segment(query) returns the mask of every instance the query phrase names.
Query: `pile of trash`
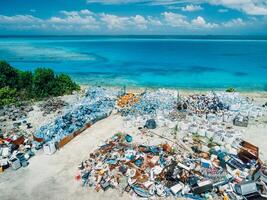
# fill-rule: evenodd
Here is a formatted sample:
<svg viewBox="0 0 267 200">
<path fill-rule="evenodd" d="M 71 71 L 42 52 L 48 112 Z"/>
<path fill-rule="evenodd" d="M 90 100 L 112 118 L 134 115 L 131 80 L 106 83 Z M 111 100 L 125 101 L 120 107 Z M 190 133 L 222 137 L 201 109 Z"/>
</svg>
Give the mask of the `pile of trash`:
<svg viewBox="0 0 267 200">
<path fill-rule="evenodd" d="M 250 119 L 260 117 L 266 114 L 266 110 L 264 107 L 255 105 L 253 103 L 250 99 L 242 96 L 238 93 L 220 92 L 209 92 L 205 95 L 191 95 L 187 97 L 184 97 L 182 101 L 177 104 L 185 104 L 187 113 L 193 115 L 204 116 L 208 121 L 212 121 L 232 123 L 237 126 L 247 127 Z"/>
<path fill-rule="evenodd" d="M 115 101 L 117 100 L 118 96 L 120 96 L 122 91 L 118 89 L 114 88 L 110 88 L 96 87 L 92 87 L 90 88 L 89 88 L 85 95 L 85 97 L 81 103 L 93 103 L 99 101 L 105 100 L 106 99 L 110 100 Z"/>
<path fill-rule="evenodd" d="M 258 148 L 244 141 L 235 142 L 235 147 L 238 153 L 234 154 L 228 153 L 219 147 L 211 147 L 203 149 L 196 148 L 195 144 L 202 145 L 194 140 L 193 144 L 187 142 L 195 152 L 193 154 L 179 151 L 173 146 L 167 143 L 149 146 L 134 143 L 131 135 L 118 133 L 92 153 L 90 153 L 89 158 L 81 163 L 79 167 L 79 173 L 75 178 L 82 181 L 82 185 L 92 187 L 97 191 L 101 190 L 105 191 L 111 188 L 116 188 L 122 193 L 125 191 L 135 196 L 146 198 L 155 197 L 167 197 L 171 196 L 178 197 L 183 197 L 189 199 L 242 199 L 250 197 L 250 199 L 265 199 L 267 186 L 266 167 L 261 162 L 258 157 Z"/>
<path fill-rule="evenodd" d="M 131 106 L 124 106 L 123 102 L 121 108 L 119 111 L 124 118 L 127 126 L 144 126 L 147 120 L 154 119 L 159 126 L 164 126 L 173 127 L 175 121 L 184 119 L 188 116 L 196 115 L 201 117 L 205 117 L 208 121 L 212 121 L 232 123 L 235 125 L 240 126 L 247 127 L 250 119 L 260 117 L 266 114 L 266 108 L 261 106 L 254 105 L 250 99 L 242 96 L 238 93 L 220 92 L 209 92 L 204 95 L 198 95 L 198 94 L 180 97 L 177 91 L 173 90 L 160 89 L 152 92 L 145 92 L 141 97 L 139 101 Z"/>
<path fill-rule="evenodd" d="M 0 172 L 2 172 L 6 169 L 10 167 L 14 170 L 16 170 L 20 168 L 21 167 L 25 167 L 29 164 L 28 161 L 33 155 L 34 157 L 34 152 L 35 150 L 32 144 L 32 139 L 31 135 L 21 131 L 21 130 L 17 129 L 9 132 L 0 132 Z"/>
<path fill-rule="evenodd" d="M 239 93 L 234 93 L 220 92 L 216 92 L 215 94 L 216 96 L 223 105 L 228 108 L 229 111 L 236 114 L 236 115 L 239 114 L 243 116 L 246 116 L 250 118 L 262 117 L 266 110 L 264 110 L 262 106 L 258 106 L 254 105 L 252 101 L 249 98 L 241 96 Z"/>
<path fill-rule="evenodd" d="M 182 121 L 177 122 L 177 124 L 180 134 L 184 135 L 188 135 L 192 136 L 196 135 L 200 137 L 204 137 L 210 140 L 214 143 L 219 144 L 224 146 L 230 150 L 232 148 L 228 147 L 236 140 L 239 140 L 243 138 L 243 131 L 241 130 L 236 129 L 232 126 L 228 125 L 224 125 L 215 121 L 209 121 L 206 119 L 200 118 L 195 116 L 193 117 L 187 117 L 187 119 Z"/>
<path fill-rule="evenodd" d="M 1 118 L 5 118 L 9 120 L 16 121 L 26 117 L 29 112 L 33 110 L 33 107 L 29 104 L 31 103 L 25 102 L 21 102 L 20 104 L 16 105 L 9 105 L 4 107 L 0 110 L 0 114 Z"/>
<path fill-rule="evenodd" d="M 177 103 L 177 100 L 178 92 L 174 90 L 160 89 L 155 91 L 149 92 L 145 92 L 141 97 L 139 101 L 131 107 L 128 107 L 120 111 L 122 116 L 124 116 L 125 120 L 129 122 L 130 123 L 134 123 L 138 125 L 144 126 L 147 120 L 151 119 L 155 119 L 158 125 L 165 124 L 164 120 L 169 118 L 169 114 L 173 111 Z"/>
<path fill-rule="evenodd" d="M 220 111 L 229 108 L 223 104 L 217 97 L 214 93 L 209 93 L 206 95 L 197 95 L 199 94 L 189 95 L 189 96 L 185 98 L 184 102 L 187 106 L 187 109 L 193 113 L 196 114 L 204 114 L 213 113 L 215 114 Z"/>
<path fill-rule="evenodd" d="M 43 113 L 44 117 L 45 116 L 49 114 L 54 113 L 61 110 L 64 107 L 68 106 L 68 103 L 64 101 L 59 98 L 51 98 L 39 105 L 40 109 Z"/>
<path fill-rule="evenodd" d="M 36 131 L 34 135 L 37 141 L 43 142 L 45 143 L 49 142 L 54 143 L 58 143 L 66 137 L 71 135 L 76 132 L 78 132 L 85 127 L 87 127 L 104 118 L 110 115 L 115 105 L 116 100 L 118 95 L 116 91 L 104 89 L 105 88 L 95 87 L 97 88 L 92 88 L 87 91 L 85 97 L 81 101 L 76 104 L 70 109 L 66 111 L 63 115 L 57 118 L 54 122 L 41 127 L 40 129 Z"/>
<path fill-rule="evenodd" d="M 132 106 L 137 103 L 140 99 L 140 97 L 139 96 L 132 93 L 128 93 L 122 96 L 118 99 L 117 104 L 120 108 L 128 107 Z"/>
<path fill-rule="evenodd" d="M 20 104 L 16 105 L 9 105 L 4 107 L 0 109 L 0 121 L 1 127 L 6 128 L 11 130 L 11 129 L 19 127 L 23 124 L 27 124 L 27 128 L 31 128 L 31 124 L 28 124 L 27 120 L 26 120 L 28 116 L 28 113 L 33 110 L 33 108 L 30 104 L 29 102 L 21 102 Z"/>
</svg>

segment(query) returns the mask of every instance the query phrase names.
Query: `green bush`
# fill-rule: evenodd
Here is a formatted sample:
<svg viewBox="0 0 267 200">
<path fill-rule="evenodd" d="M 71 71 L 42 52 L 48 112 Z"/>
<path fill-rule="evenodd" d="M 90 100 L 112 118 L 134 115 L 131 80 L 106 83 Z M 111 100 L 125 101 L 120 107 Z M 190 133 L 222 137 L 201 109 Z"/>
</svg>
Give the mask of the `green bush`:
<svg viewBox="0 0 267 200">
<path fill-rule="evenodd" d="M 235 92 L 235 89 L 231 87 L 227 89 L 226 88 L 226 92 Z"/>
<path fill-rule="evenodd" d="M 0 61 L 0 88 L 7 87 L 7 86 L 11 88 L 18 88 L 19 78 L 19 74 L 18 70 L 17 70 L 9 65 L 8 63 L 4 61 Z"/>
<path fill-rule="evenodd" d="M 53 70 L 44 68 L 37 68 L 34 73 L 33 78 L 33 90 L 35 97 L 39 98 L 48 97 L 52 95 L 52 91 L 54 86 L 54 80 L 55 78 Z"/>
<path fill-rule="evenodd" d="M 71 94 L 72 92 L 73 91 L 78 90 L 80 89 L 79 85 L 78 85 L 74 82 L 73 82 L 69 76 L 64 74 L 61 74 L 55 77 L 55 88 L 54 86 L 53 94 L 58 96 L 60 95 L 67 94 Z"/>
<path fill-rule="evenodd" d="M 55 96 L 59 96 L 67 94 L 71 94 L 74 90 L 78 90 L 81 88 L 67 75 L 63 74 L 55 75 L 53 70 L 48 68 L 37 68 L 33 73 L 29 71 L 20 71 L 14 68 L 4 61 L 0 61 L 0 87 L 2 91 L 2 96 L 7 96 L 2 100 L 2 104 L 8 104 L 13 102 L 15 96 L 22 100 L 37 99 L 41 99 L 46 97 Z M 8 93 L 11 96 L 8 99 Z"/>
<path fill-rule="evenodd" d="M 15 103 L 17 99 L 17 94 L 16 89 L 14 89 L 7 87 L 2 87 L 4 88 L 0 88 L 0 106 L 2 106 Z"/>
<path fill-rule="evenodd" d="M 44 68 L 40 68 L 36 69 L 34 74 L 33 77 L 33 90 L 35 94 L 35 96 L 43 97 L 56 96 L 60 96 L 66 94 L 71 94 L 73 90 L 78 90 L 80 89 L 78 85 L 74 82 L 71 79 L 68 75 L 63 74 L 57 75 L 55 77 L 53 70 Z"/>
<path fill-rule="evenodd" d="M 33 82 L 33 76 L 32 72 L 28 71 L 23 71 L 19 73 L 20 77 L 19 75 L 19 88 L 22 89 L 30 90 L 32 86 Z"/>
</svg>

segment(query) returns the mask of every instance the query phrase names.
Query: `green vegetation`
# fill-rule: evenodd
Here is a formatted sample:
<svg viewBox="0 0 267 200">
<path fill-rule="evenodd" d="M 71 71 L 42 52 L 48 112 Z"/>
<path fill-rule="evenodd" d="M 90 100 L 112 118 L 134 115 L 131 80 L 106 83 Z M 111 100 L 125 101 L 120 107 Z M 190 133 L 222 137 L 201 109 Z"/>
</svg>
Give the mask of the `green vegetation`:
<svg viewBox="0 0 267 200">
<path fill-rule="evenodd" d="M 179 128 L 178 124 L 176 125 L 175 126 L 173 131 L 174 139 L 177 139 L 178 134 L 179 130 Z"/>
<path fill-rule="evenodd" d="M 47 97 L 62 96 L 60 95 L 70 94 L 74 91 L 80 89 L 79 85 L 72 81 L 68 75 L 63 74 L 55 75 L 52 69 L 42 68 L 37 68 L 33 73 L 29 71 L 21 71 L 14 68 L 4 61 L 0 61 L 0 106 L 11 104 L 19 100 L 28 100 L 32 99 L 36 100 L 40 100 Z"/>
<path fill-rule="evenodd" d="M 4 88 L 0 88 L 0 106 L 2 106 L 15 103 L 17 98 L 16 89 L 14 89 L 7 87 L 2 87 Z"/>
<path fill-rule="evenodd" d="M 235 92 L 236 91 L 235 88 L 231 87 L 227 89 L 226 88 L 226 92 Z"/>
</svg>

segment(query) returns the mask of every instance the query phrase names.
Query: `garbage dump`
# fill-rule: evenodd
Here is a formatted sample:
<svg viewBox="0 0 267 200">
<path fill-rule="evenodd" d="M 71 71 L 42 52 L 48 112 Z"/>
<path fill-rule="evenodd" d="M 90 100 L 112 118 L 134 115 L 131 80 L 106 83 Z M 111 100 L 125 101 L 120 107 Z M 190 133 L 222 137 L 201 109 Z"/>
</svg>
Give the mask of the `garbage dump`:
<svg viewBox="0 0 267 200">
<path fill-rule="evenodd" d="M 53 145 L 58 145 L 59 148 L 63 146 L 79 133 L 96 122 L 110 115 L 115 105 L 118 94 L 118 90 L 109 90 L 99 87 L 93 87 L 88 90 L 84 98 L 70 109 L 66 111 L 63 115 L 57 118 L 54 122 L 41 127 L 38 131 L 34 133 L 35 140 L 41 144 L 44 143 L 49 143 L 50 148 L 54 149 Z"/>
<path fill-rule="evenodd" d="M 128 107 L 124 109 L 120 110 L 121 113 L 129 123 L 132 123 L 138 126 L 144 126 L 147 120 L 151 119 L 155 119 L 157 123 L 161 126 L 165 123 L 165 120 L 168 120 L 169 117 L 168 117 L 171 112 L 175 107 L 177 103 L 177 100 L 178 92 L 174 90 L 160 89 L 158 90 L 144 93 L 141 97 L 139 101 L 131 107 Z"/>
<path fill-rule="evenodd" d="M 18 129 L 14 129 L 14 130 L 6 132 L 0 132 L 0 172 L 2 172 L 6 169 L 10 167 L 14 170 L 16 170 L 20 168 L 21 167 L 25 167 L 29 164 L 28 161 L 34 154 L 35 150 L 32 144 L 32 139 L 31 134 L 28 134 Z"/>
<path fill-rule="evenodd" d="M 54 113 L 58 111 L 59 112 L 63 109 L 61 108 L 68 106 L 68 103 L 64 101 L 59 98 L 52 98 L 45 101 L 39 105 L 40 109 L 43 113 L 44 117 L 45 116 L 49 114 Z"/>
<path fill-rule="evenodd" d="M 198 94 L 181 97 L 179 96 L 177 91 L 173 90 L 159 89 L 159 90 L 148 92 L 142 95 L 139 101 L 130 107 L 129 106 L 121 108 L 119 111 L 124 118 L 127 126 L 145 126 L 146 121 L 154 118 L 159 126 L 165 126 L 172 127 L 176 124 L 172 122 L 179 120 L 184 120 L 188 115 L 193 116 L 197 115 L 206 117 L 207 121 L 214 121 L 230 123 L 235 125 L 244 127 L 248 125 L 250 119 L 260 117 L 266 114 L 266 108 L 261 106 L 254 105 L 248 98 L 243 97 L 238 93 L 216 92 L 209 92 L 204 95 L 198 95 Z M 239 121 L 241 123 L 235 123 Z"/>
<path fill-rule="evenodd" d="M 117 133 L 92 153 L 90 153 L 89 158 L 79 165 L 79 173 L 76 177 L 77 180 L 81 180 L 83 186 L 93 187 L 96 191 L 112 189 L 116 189 L 122 193 L 127 192 L 134 196 L 146 198 L 159 197 L 183 197 L 187 199 L 247 199 L 266 199 L 266 167 L 260 160 L 258 156 L 259 150 L 256 146 L 242 140 L 230 143 L 237 153 L 229 153 L 219 145 L 213 146 L 201 142 L 196 139 L 188 138 L 183 139 L 186 143 L 193 151 L 193 153 L 183 152 L 175 146 L 164 142 L 158 145 L 146 145 L 133 142 L 133 137 L 128 134 Z"/>
</svg>

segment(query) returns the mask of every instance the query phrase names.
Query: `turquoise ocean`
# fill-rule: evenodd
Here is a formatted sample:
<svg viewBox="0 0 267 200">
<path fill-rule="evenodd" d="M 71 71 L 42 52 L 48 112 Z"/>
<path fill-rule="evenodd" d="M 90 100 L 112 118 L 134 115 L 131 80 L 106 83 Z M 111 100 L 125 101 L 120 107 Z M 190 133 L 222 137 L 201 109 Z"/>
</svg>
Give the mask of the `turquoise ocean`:
<svg viewBox="0 0 267 200">
<path fill-rule="evenodd" d="M 21 37 L 9 36 L 0 36 L 0 59 L 7 61 L 15 67 L 24 70 L 33 70 L 38 67 L 48 67 L 53 69 L 58 73 L 63 72 L 69 74 L 73 79 L 82 84 L 105 85 L 113 86 L 152 87 L 163 87 L 189 89 L 223 89 L 229 87 L 234 87 L 242 90 L 267 91 L 267 37 L 261 36 L 144 36 L 29 36 Z"/>
</svg>

